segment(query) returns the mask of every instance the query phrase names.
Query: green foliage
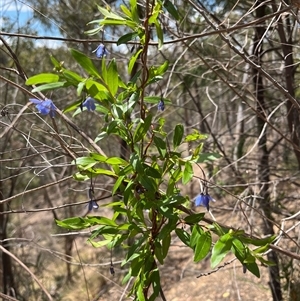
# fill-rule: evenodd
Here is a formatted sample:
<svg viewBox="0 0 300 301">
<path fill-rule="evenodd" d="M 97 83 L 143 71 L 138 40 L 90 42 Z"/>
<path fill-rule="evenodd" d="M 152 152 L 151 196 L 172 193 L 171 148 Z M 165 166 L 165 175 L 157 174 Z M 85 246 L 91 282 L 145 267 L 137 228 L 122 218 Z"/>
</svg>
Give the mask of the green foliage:
<svg viewBox="0 0 300 301">
<path fill-rule="evenodd" d="M 179 184 L 188 184 L 194 176 L 193 167 L 196 163 L 216 160 L 221 157 L 217 153 L 202 153 L 203 141 L 208 137 L 195 130 L 192 134 L 185 135 L 183 124 L 177 124 L 173 132 L 171 143 L 164 129 L 165 119 L 161 118 L 154 122 L 154 114 L 148 109 L 149 104 L 157 103 L 162 99 L 167 106 L 172 102 L 159 96 L 145 96 L 147 87 L 154 85 L 164 77 L 169 65 L 168 60 L 159 66 L 149 66 L 147 59 L 147 48 L 150 37 L 148 26 L 154 25 L 159 49 L 163 44 L 163 32 L 159 17 L 165 8 L 174 19 L 179 20 L 178 9 L 169 1 L 156 1 L 145 21 L 139 17 L 136 0 L 131 0 L 128 6 L 121 5 L 121 13 L 113 12 L 108 9 L 98 6 L 103 18 L 89 23 L 98 24 L 99 28 L 87 32 L 94 35 L 105 26 L 122 26 L 131 31 L 118 38 L 118 45 L 137 38 L 141 47 L 129 58 L 128 71 L 130 75 L 139 58 L 143 56 L 143 65 L 130 82 L 126 83 L 119 72 L 116 60 L 102 58 L 100 71 L 91 59 L 83 53 L 75 49 L 70 49 L 70 54 L 85 73 L 85 77 L 62 66 L 57 59 L 51 57 L 56 73 L 43 73 L 27 79 L 27 85 L 38 85 L 33 91 L 43 91 L 51 89 L 73 87 L 77 92 L 78 97 L 92 96 L 97 104 L 96 109 L 104 123 L 94 141 L 98 143 L 105 138 L 114 136 L 127 143 L 131 155 L 126 159 L 119 157 L 109 157 L 92 152 L 73 161 L 79 171 L 74 176 L 75 180 L 81 181 L 104 175 L 114 179 L 112 193 L 122 197 L 122 201 L 111 204 L 114 214 L 112 218 L 100 216 L 75 217 L 56 221 L 58 226 L 70 230 L 79 230 L 92 227 L 91 235 L 88 240 L 94 247 L 106 246 L 111 249 L 117 246 L 123 247 L 126 252 L 122 265 L 128 267 L 128 273 L 124 276 L 123 283 L 127 282 L 131 277 L 135 279 L 130 292 L 136 300 L 154 300 L 159 295 L 161 288 L 158 264 L 164 264 L 170 248 L 172 235 L 176 235 L 185 245 L 194 251 L 194 262 L 199 262 L 211 253 L 211 264 L 213 268 L 220 264 L 228 253 L 232 252 L 236 257 L 250 272 L 259 277 L 259 270 L 255 260 L 263 261 L 261 254 L 266 251 L 273 238 L 261 240 L 249 238 L 241 231 L 223 229 L 217 224 L 208 229 L 199 224 L 204 218 L 204 213 L 185 216 L 180 208 L 189 202 L 189 198 L 180 195 Z M 195 143 L 191 156 L 184 158 L 181 153 L 182 143 Z M 78 107 L 81 101 L 77 100 L 65 108 L 64 112 L 76 111 L 74 115 L 82 113 Z M 219 237 L 213 245 L 212 232 Z M 259 246 L 257 250 L 251 250 L 249 245 Z M 133 111 L 136 119 L 128 118 Z M 188 225 L 187 230 L 182 225 Z"/>
</svg>

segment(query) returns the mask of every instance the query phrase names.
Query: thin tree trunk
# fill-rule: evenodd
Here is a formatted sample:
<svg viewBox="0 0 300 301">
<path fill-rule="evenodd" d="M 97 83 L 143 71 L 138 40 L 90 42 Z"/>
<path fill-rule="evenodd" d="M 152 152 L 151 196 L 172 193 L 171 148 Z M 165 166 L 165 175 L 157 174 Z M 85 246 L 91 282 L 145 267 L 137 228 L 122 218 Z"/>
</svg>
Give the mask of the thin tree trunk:
<svg viewBox="0 0 300 301">
<path fill-rule="evenodd" d="M 259 138 L 258 145 L 258 151 L 259 155 L 258 162 L 258 173 L 259 181 L 262 186 L 260 191 L 260 195 L 264 200 L 259 204 L 264 213 L 265 218 L 263 226 L 263 231 L 265 235 L 269 234 L 273 235 L 274 233 L 272 219 L 273 221 L 272 214 L 271 199 L 269 187 L 270 176 L 269 157 L 269 151 L 267 145 L 267 129 L 264 129 L 265 124 L 267 108 L 264 92 L 264 88 L 263 79 L 258 70 L 253 68 L 253 81 L 257 104 L 257 126 Z M 283 301 L 280 283 L 280 273 L 278 264 L 279 262 L 277 254 L 274 251 L 267 254 L 268 260 L 274 262 L 276 265 L 269 267 L 269 276 L 270 280 L 269 283 L 274 301 Z M 263 26 L 256 27 L 253 48 L 253 54 L 256 59 L 256 64 L 261 65 L 261 56 L 263 52 L 262 48 L 263 44 L 261 40 L 263 36 L 265 29 Z M 257 1 L 256 6 L 257 4 L 256 15 L 257 19 L 264 17 L 266 13 L 266 7 L 263 3 L 263 1 Z"/>
<path fill-rule="evenodd" d="M 2 262 L 1 266 L 2 265 L 1 269 L 3 274 L 2 275 L 3 293 L 9 296 L 16 297 L 17 293 L 15 285 L 14 277 L 11 258 L 8 254 L 2 252 L 1 257 Z M 0 241 L 3 241 L 7 238 L 7 233 L 8 215 L 4 215 L 3 213 L 6 209 L 6 207 L 7 207 L 5 203 L 0 203 Z M 3 183 L 4 182 L 0 181 L 0 200 L 3 200 Z M 9 251 L 9 246 L 4 242 L 3 245 L 4 248 Z"/>
<path fill-rule="evenodd" d="M 285 23 L 283 23 L 283 19 L 280 17 L 277 23 L 277 29 L 279 36 L 282 50 L 283 54 L 283 58 L 285 66 L 285 76 L 286 88 L 291 96 L 295 97 L 294 83 L 295 81 L 295 73 L 296 69 L 293 57 L 293 27 L 289 14 L 285 18 Z M 290 133 L 294 151 L 298 164 L 298 168 L 300 171 L 300 113 L 299 108 L 294 105 L 289 99 L 286 103 L 287 113 L 287 118 L 288 128 Z M 273 11 L 276 11 L 277 9 L 274 1 L 272 2 Z"/>
</svg>

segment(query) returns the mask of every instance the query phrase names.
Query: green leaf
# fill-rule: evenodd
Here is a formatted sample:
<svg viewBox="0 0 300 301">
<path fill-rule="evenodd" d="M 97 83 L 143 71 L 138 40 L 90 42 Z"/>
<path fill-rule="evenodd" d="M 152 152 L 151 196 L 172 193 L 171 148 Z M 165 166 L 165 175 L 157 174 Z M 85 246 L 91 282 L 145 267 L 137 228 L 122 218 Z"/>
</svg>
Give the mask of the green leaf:
<svg viewBox="0 0 300 301">
<path fill-rule="evenodd" d="M 92 164 L 96 164 L 97 162 L 94 158 L 90 157 L 78 157 L 80 158 L 76 158 L 73 162 L 72 160 L 72 164 L 81 165 L 83 166 Z"/>
<path fill-rule="evenodd" d="M 132 19 L 132 15 L 130 11 L 125 5 L 121 4 L 120 7 L 124 14 L 131 19 Z"/>
<path fill-rule="evenodd" d="M 132 33 L 128 33 L 122 36 L 118 39 L 117 44 L 118 46 L 122 44 L 126 44 L 126 43 L 135 39 L 138 35 L 136 32 L 130 32 Z"/>
<path fill-rule="evenodd" d="M 160 137 L 154 136 L 153 140 L 155 145 L 156 146 L 159 153 L 162 158 L 164 158 L 166 154 L 167 151 L 166 142 L 162 139 Z"/>
<path fill-rule="evenodd" d="M 136 143 L 143 139 L 145 136 L 151 125 L 152 119 L 152 115 L 150 114 L 144 119 L 146 120 L 141 120 L 141 121 L 138 125 L 134 133 L 133 140 L 134 143 Z"/>
<path fill-rule="evenodd" d="M 196 130 L 194 129 L 192 134 L 187 135 L 185 139 L 185 142 L 188 142 L 200 140 L 206 140 L 208 136 L 205 134 L 201 134 Z"/>
<path fill-rule="evenodd" d="M 81 82 L 79 82 L 77 88 L 77 96 L 80 96 L 85 86 L 85 81 Z"/>
<path fill-rule="evenodd" d="M 114 165 L 114 164 L 119 165 L 124 165 L 124 166 L 128 165 L 128 162 L 125 160 L 121 158 L 117 157 L 111 157 L 109 158 L 105 161 L 107 164 Z"/>
<path fill-rule="evenodd" d="M 244 244 L 238 239 L 234 238 L 232 242 L 232 251 L 240 262 L 243 264 L 244 264 L 244 260 L 246 259 L 246 248 Z"/>
<path fill-rule="evenodd" d="M 97 69 L 94 65 L 90 58 L 81 52 L 75 49 L 70 49 L 71 54 L 73 57 L 86 72 L 88 72 L 88 74 L 101 78 L 101 77 Z"/>
<path fill-rule="evenodd" d="M 199 238 L 196 245 L 194 257 L 194 261 L 197 262 L 201 261 L 203 259 L 207 256 L 210 250 L 212 243 L 212 239 L 211 234 L 209 231 L 205 231 L 207 232 L 202 233 Z"/>
<path fill-rule="evenodd" d="M 128 67 L 128 73 L 131 74 L 132 72 L 133 66 L 134 68 L 135 63 L 139 56 L 142 51 L 142 49 L 139 49 L 130 59 Z"/>
<path fill-rule="evenodd" d="M 58 82 L 59 78 L 60 77 L 56 74 L 50 73 L 42 73 L 31 77 L 26 80 L 25 84 L 28 85 L 35 85 L 43 83 L 49 83 Z"/>
<path fill-rule="evenodd" d="M 71 84 L 75 86 L 76 86 L 83 81 L 84 81 L 84 78 L 83 78 L 76 73 L 72 71 L 68 70 L 64 70 L 63 73 L 65 79 Z"/>
<path fill-rule="evenodd" d="M 177 124 L 175 127 L 175 129 L 173 137 L 173 145 L 175 151 L 176 149 L 181 143 L 183 137 L 184 131 L 183 125 L 181 124 Z"/>
<path fill-rule="evenodd" d="M 239 239 L 243 242 L 249 244 L 251 244 L 257 246 L 264 246 L 264 245 L 272 243 L 276 237 L 276 235 L 275 235 L 260 239 L 247 237 L 245 236 L 239 236 Z"/>
<path fill-rule="evenodd" d="M 156 96 L 148 96 L 144 97 L 144 102 L 149 103 L 156 104 L 161 100 L 163 100 L 165 104 L 171 104 L 171 101 L 169 99 Z"/>
<path fill-rule="evenodd" d="M 85 218 L 81 217 L 71 217 L 73 218 L 69 218 L 62 220 L 55 220 L 56 224 L 60 227 L 71 230 L 79 230 L 87 228 L 92 226 L 95 225 Z"/>
<path fill-rule="evenodd" d="M 212 268 L 215 268 L 224 258 L 230 250 L 231 250 L 233 237 L 232 236 L 230 233 L 227 233 L 221 237 L 220 238 L 216 243 L 213 248 L 212 253 L 211 260 L 211 264 Z"/>
<path fill-rule="evenodd" d="M 41 85 L 37 87 L 32 90 L 33 93 L 43 91 L 52 90 L 68 86 L 68 83 L 66 82 L 55 82 L 53 83 L 52 83 Z"/>
<path fill-rule="evenodd" d="M 204 232 L 201 227 L 197 224 L 192 227 L 192 233 L 190 239 L 190 246 L 191 248 L 195 248 L 200 237 Z"/>
<path fill-rule="evenodd" d="M 174 19 L 178 21 L 180 19 L 179 14 L 177 9 L 170 0 L 165 0 L 163 3 L 163 4 L 166 9 Z"/>
<path fill-rule="evenodd" d="M 167 256 L 171 242 L 171 236 L 169 232 L 167 235 L 166 234 L 162 241 L 162 253 L 164 259 Z"/>
<path fill-rule="evenodd" d="M 162 177 L 161 173 L 156 169 L 150 166 L 144 166 L 144 172 L 147 176 L 158 179 L 161 179 Z"/>
<path fill-rule="evenodd" d="M 102 25 L 129 25 L 128 23 L 130 22 L 125 20 L 119 20 L 107 19 L 103 19 L 99 21 L 99 24 Z"/>
<path fill-rule="evenodd" d="M 163 265 L 164 263 L 164 259 L 162 251 L 162 247 L 160 243 L 156 240 L 154 244 L 154 252 L 156 257 L 159 262 L 159 263 Z"/>
<path fill-rule="evenodd" d="M 107 69 L 107 81 L 106 83 L 109 88 L 112 95 L 115 96 L 116 93 L 118 89 L 118 73 L 116 64 L 115 59 L 112 59 Z"/>
<path fill-rule="evenodd" d="M 135 23 L 139 24 L 140 22 L 138 12 L 137 5 L 137 1 L 135 0 L 130 0 L 130 4 L 132 19 Z"/>
<path fill-rule="evenodd" d="M 155 22 L 155 25 L 157 34 L 158 42 L 158 49 L 159 51 L 162 47 L 164 42 L 163 32 L 161 27 L 160 22 L 157 21 L 159 20 L 155 20 L 154 24 Z"/>
<path fill-rule="evenodd" d="M 192 165 L 188 160 L 187 162 L 186 160 L 185 165 L 183 172 L 182 181 L 185 186 L 192 178 L 194 174 Z"/>
<path fill-rule="evenodd" d="M 190 246 L 190 235 L 183 229 L 177 228 L 176 227 L 175 232 L 179 238 L 185 245 Z"/>
<path fill-rule="evenodd" d="M 200 213 L 191 215 L 185 217 L 184 219 L 187 224 L 193 224 L 198 223 L 202 220 L 205 215 L 205 213 Z"/>
<path fill-rule="evenodd" d="M 169 61 L 166 60 L 162 65 L 158 67 L 156 71 L 156 75 L 163 75 L 167 70 L 169 65 Z"/>
<path fill-rule="evenodd" d="M 97 4 L 98 8 L 98 9 L 102 15 L 103 14 L 106 18 L 117 20 L 124 20 L 124 21 L 126 20 L 122 17 L 116 14 L 111 12 L 104 8 L 98 5 Z"/>
<path fill-rule="evenodd" d="M 258 278 L 260 278 L 260 272 L 257 264 L 255 263 L 257 262 L 254 262 L 250 263 L 245 263 L 244 265 L 246 266 L 247 270 L 248 270 Z"/>
</svg>

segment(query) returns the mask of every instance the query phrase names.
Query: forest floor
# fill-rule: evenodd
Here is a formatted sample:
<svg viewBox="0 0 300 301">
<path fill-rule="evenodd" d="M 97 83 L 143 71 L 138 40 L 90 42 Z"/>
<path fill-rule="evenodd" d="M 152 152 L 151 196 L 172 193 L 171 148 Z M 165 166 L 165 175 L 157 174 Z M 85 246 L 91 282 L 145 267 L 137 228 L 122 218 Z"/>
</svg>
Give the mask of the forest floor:
<svg viewBox="0 0 300 301">
<path fill-rule="evenodd" d="M 45 217 L 43 227 L 40 231 L 46 233 L 48 228 L 48 233 L 43 237 L 35 236 L 35 241 L 39 241 L 38 247 L 33 248 L 29 245 L 23 247 L 23 251 L 30 250 L 33 257 L 35 250 L 37 256 L 32 265 L 36 274 L 51 294 L 54 294 L 54 300 L 72 301 L 79 300 L 103 301 L 112 300 L 133 300 L 127 297 L 130 286 L 122 285 L 121 281 L 127 271 L 121 267 L 122 255 L 122 250 L 113 250 L 113 260 L 115 275 L 111 275 L 109 271 L 110 263 L 110 252 L 105 247 L 97 249 L 93 248 L 87 241 L 88 235 L 76 237 L 71 258 L 65 258 L 63 249 L 65 236 L 56 236 L 57 232 L 63 232 L 53 224 L 53 219 L 47 222 Z M 174 237 L 171 244 L 168 256 L 160 268 L 162 287 L 167 301 L 193 301 L 198 300 L 213 301 L 224 300 L 229 301 L 244 300 L 271 301 L 272 297 L 268 285 L 269 278 L 267 268 L 260 266 L 261 277 L 257 278 L 248 271 L 244 274 L 241 264 L 236 260 L 214 272 L 210 269 L 210 260 L 209 256 L 199 263 L 194 263 L 192 251 L 181 242 L 178 238 Z M 233 215 L 229 211 L 213 210 L 214 215 L 218 221 L 229 225 L 228 220 L 232 221 Z M 43 300 L 41 291 L 37 288 L 35 296 L 29 294 L 26 300 L 30 301 Z M 67 282 L 67 268 L 66 259 L 72 262 L 70 278 Z M 34 226 L 37 217 L 31 216 L 32 231 L 36 232 Z M 222 263 L 229 262 L 233 257 L 229 254 Z M 229 224 L 236 227 L 239 218 L 236 218 L 236 222 Z M 101 216 L 104 213 L 101 208 Z M 53 228 L 49 230 L 51 223 Z M 30 236 L 30 233 L 24 234 Z"/>
</svg>

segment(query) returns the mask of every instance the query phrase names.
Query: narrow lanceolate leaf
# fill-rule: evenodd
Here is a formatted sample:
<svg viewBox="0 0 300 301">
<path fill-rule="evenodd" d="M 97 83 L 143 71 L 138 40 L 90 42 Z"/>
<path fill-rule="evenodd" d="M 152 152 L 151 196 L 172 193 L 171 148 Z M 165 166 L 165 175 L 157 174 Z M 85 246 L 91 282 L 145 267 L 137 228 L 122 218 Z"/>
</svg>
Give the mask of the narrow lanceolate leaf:
<svg viewBox="0 0 300 301">
<path fill-rule="evenodd" d="M 197 242 L 195 250 L 194 259 L 195 262 L 198 262 L 205 258 L 208 254 L 210 250 L 212 244 L 212 240 L 211 233 L 208 231 L 201 234 L 200 237 Z"/>
<path fill-rule="evenodd" d="M 157 34 L 158 42 L 158 49 L 160 50 L 163 45 L 164 41 L 163 32 L 160 24 L 156 19 L 155 24 Z"/>
<path fill-rule="evenodd" d="M 120 37 L 117 42 L 117 45 L 125 44 L 130 41 L 134 40 L 138 35 L 136 32 L 130 32 L 132 33 L 128 33 Z"/>
<path fill-rule="evenodd" d="M 186 163 L 185 161 L 185 167 L 183 173 L 182 181 L 184 185 L 188 183 L 192 178 L 194 173 L 193 174 L 193 169 L 191 163 L 187 161 Z"/>
<path fill-rule="evenodd" d="M 57 74 L 47 73 L 43 73 L 31 77 L 27 79 L 25 84 L 28 85 L 35 85 L 45 83 L 51 83 L 56 82 L 59 80 L 59 76 Z"/>
<path fill-rule="evenodd" d="M 98 5 L 98 8 L 101 13 L 107 18 L 117 20 L 125 20 L 124 18 L 112 12 L 111 12 L 104 8 Z"/>
<path fill-rule="evenodd" d="M 177 124 L 175 128 L 173 139 L 173 146 L 175 151 L 176 149 L 181 143 L 183 137 L 184 131 L 183 125 L 181 124 Z"/>
<path fill-rule="evenodd" d="M 100 75 L 97 69 L 94 65 L 90 58 L 81 52 L 75 49 L 70 49 L 70 51 L 73 57 L 85 71 L 89 74 L 97 77 L 100 78 Z"/>
<path fill-rule="evenodd" d="M 171 15 L 175 20 L 179 20 L 179 14 L 177 9 L 172 3 L 170 0 L 167 0 L 163 2 L 165 4 L 163 4 L 166 9 Z"/>
<path fill-rule="evenodd" d="M 143 139 L 145 135 L 149 129 L 151 125 L 152 117 L 152 115 L 148 115 L 145 119 L 144 121 L 140 122 L 135 131 L 133 139 L 135 143 Z"/>
<path fill-rule="evenodd" d="M 139 49 L 131 58 L 129 62 L 128 69 L 128 73 L 131 74 L 133 67 L 140 54 L 142 51 L 142 49 Z"/>
<path fill-rule="evenodd" d="M 190 246 L 190 234 L 188 233 L 183 229 L 178 228 L 176 229 L 175 230 L 175 231 L 177 235 L 180 239 L 185 245 Z"/>
<path fill-rule="evenodd" d="M 109 88 L 112 95 L 115 96 L 116 93 L 118 89 L 118 73 L 116 64 L 115 59 L 112 59 L 107 69 L 107 84 Z"/>
<path fill-rule="evenodd" d="M 224 258 L 231 249 L 232 245 L 233 238 L 231 234 L 229 233 L 227 233 L 224 235 L 218 240 L 213 248 L 212 252 L 211 263 L 212 268 L 215 268 Z"/>
<path fill-rule="evenodd" d="M 43 91 L 52 90 L 60 88 L 67 86 L 69 85 L 65 82 L 54 82 L 52 83 L 41 85 L 37 87 L 32 90 L 33 93 Z"/>
</svg>

